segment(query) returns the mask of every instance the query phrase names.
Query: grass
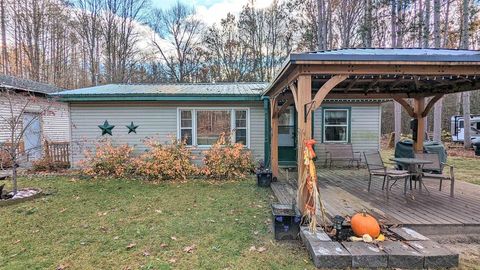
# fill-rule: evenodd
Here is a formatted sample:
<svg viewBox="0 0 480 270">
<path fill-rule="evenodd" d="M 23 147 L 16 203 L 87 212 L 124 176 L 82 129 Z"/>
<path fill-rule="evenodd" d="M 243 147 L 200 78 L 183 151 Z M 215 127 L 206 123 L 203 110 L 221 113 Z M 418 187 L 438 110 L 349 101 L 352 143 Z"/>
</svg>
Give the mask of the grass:
<svg viewBox="0 0 480 270">
<path fill-rule="evenodd" d="M 0 269 L 122 269 L 310 269 L 314 268 L 305 249 L 297 242 L 276 242 L 271 231 L 270 211 L 269 206 L 273 198 L 270 190 L 256 187 L 253 180 L 221 183 L 210 183 L 202 181 L 192 181 L 184 183 L 168 183 L 154 184 L 128 180 L 83 180 L 66 176 L 62 177 L 41 177 L 19 180 L 22 187 L 39 187 L 53 194 L 33 201 L 0 208 L 1 224 Z M 195 249 L 190 253 L 184 250 L 194 245 Z M 266 248 L 262 253 L 258 251 L 259 247 Z M 250 250 L 252 246 L 256 247 L 255 251 Z"/>
<path fill-rule="evenodd" d="M 456 180 L 468 182 L 480 185 L 480 158 L 475 158 L 456 156 L 448 156 L 447 163 L 453 165 L 455 168 L 454 173 L 455 171 L 455 176 Z M 389 161 L 390 158 L 393 158 L 394 154 L 394 149 L 388 149 L 386 150 L 382 150 L 381 154 L 384 161 Z"/>
</svg>

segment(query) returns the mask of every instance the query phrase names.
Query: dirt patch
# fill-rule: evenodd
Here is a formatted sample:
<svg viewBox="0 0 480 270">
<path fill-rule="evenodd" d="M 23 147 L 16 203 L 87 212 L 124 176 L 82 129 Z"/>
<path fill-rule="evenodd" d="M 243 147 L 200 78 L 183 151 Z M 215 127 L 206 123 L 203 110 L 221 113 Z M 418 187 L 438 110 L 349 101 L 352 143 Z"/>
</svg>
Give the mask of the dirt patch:
<svg viewBox="0 0 480 270">
<path fill-rule="evenodd" d="M 444 246 L 452 251 L 460 253 L 460 260 L 459 269 L 478 269 L 480 262 L 480 235 L 450 235 L 448 236 L 430 236 L 429 238 L 438 242 Z"/>
</svg>

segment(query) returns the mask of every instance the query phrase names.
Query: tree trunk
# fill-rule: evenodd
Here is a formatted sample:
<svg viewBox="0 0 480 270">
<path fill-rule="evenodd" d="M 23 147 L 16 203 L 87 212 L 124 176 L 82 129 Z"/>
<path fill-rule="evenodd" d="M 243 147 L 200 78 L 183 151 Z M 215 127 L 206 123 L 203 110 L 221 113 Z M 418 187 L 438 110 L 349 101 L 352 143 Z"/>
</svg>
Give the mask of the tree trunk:
<svg viewBox="0 0 480 270">
<path fill-rule="evenodd" d="M 395 143 L 397 143 L 401 138 L 401 133 L 402 127 L 401 125 L 402 107 L 399 103 L 394 101 L 394 120 L 395 138 Z"/>
<path fill-rule="evenodd" d="M 433 132 L 434 132 L 433 136 L 433 140 L 437 142 L 441 142 L 442 124 L 443 98 L 436 102 L 434 107 Z M 440 26 L 440 11 L 441 7 L 440 0 L 434 0 L 434 47 L 439 49 L 441 45 Z"/>
<path fill-rule="evenodd" d="M 463 95 L 463 107 L 464 127 L 464 147 L 467 149 L 471 148 L 471 134 L 470 129 L 471 131 L 470 124 L 470 92 L 464 92 Z"/>
<path fill-rule="evenodd" d="M 429 46 L 430 26 L 430 12 L 431 0 L 425 0 L 425 14 L 424 27 L 423 36 L 424 34 L 423 43 L 424 43 L 423 46 L 424 48 L 428 48 Z"/>
</svg>

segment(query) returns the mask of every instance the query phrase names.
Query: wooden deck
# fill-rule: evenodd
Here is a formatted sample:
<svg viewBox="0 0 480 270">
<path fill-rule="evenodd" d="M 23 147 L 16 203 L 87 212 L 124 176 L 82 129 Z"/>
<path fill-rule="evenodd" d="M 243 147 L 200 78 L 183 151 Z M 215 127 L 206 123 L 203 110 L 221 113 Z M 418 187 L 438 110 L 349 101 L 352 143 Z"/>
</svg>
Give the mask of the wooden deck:
<svg viewBox="0 0 480 270">
<path fill-rule="evenodd" d="M 351 215 L 364 209 L 376 216 L 381 222 L 387 225 L 407 225 L 413 227 L 425 226 L 434 227 L 442 226 L 451 228 L 457 226 L 461 228 L 456 230 L 461 233 L 465 226 L 480 232 L 480 186 L 460 181 L 456 181 L 455 198 L 449 197 L 449 181 L 444 182 L 444 191 L 438 191 L 438 181 L 428 179 L 424 181 L 431 194 L 427 194 L 423 189 L 422 193 L 417 189 L 405 196 L 403 192 L 403 182 L 398 182 L 391 190 L 389 199 L 386 198 L 385 192 L 381 190 L 382 178 L 373 178 L 371 191 L 367 193 L 368 175 L 367 170 L 329 169 L 319 168 L 318 173 L 321 195 L 329 217 L 337 215 Z M 274 184 L 272 188 L 280 201 L 290 204 L 295 194 L 294 185 Z"/>
</svg>

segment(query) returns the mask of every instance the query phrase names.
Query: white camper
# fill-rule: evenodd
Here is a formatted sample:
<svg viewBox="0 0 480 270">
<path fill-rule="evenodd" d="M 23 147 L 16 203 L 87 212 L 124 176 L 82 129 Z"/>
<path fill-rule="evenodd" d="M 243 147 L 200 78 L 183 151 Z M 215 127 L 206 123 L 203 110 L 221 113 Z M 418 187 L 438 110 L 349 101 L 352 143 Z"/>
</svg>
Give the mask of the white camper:
<svg viewBox="0 0 480 270">
<path fill-rule="evenodd" d="M 463 116 L 452 116 L 451 119 L 451 127 L 452 141 L 455 142 L 462 142 L 463 144 L 464 138 L 464 120 Z M 471 127 L 470 128 L 470 132 L 472 140 L 472 142 L 479 140 L 480 140 L 480 115 L 471 115 L 470 118 Z"/>
</svg>

